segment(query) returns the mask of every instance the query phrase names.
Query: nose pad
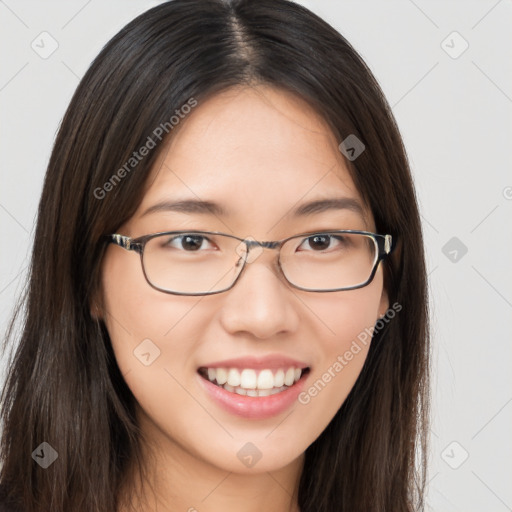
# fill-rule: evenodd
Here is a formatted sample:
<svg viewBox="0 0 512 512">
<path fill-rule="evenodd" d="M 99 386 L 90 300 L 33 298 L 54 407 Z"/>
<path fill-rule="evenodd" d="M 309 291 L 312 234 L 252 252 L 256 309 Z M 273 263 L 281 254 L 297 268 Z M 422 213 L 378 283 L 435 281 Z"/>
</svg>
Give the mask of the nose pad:
<svg viewBox="0 0 512 512">
<path fill-rule="evenodd" d="M 249 245 L 250 249 L 248 251 L 246 242 L 240 242 L 236 248 L 235 251 L 242 259 L 248 263 L 254 262 L 263 252 L 263 247 L 258 243 L 253 243 Z M 256 239 L 250 236 L 244 240 L 251 242 L 256 242 Z M 239 267 L 240 261 L 237 264 Z"/>
</svg>

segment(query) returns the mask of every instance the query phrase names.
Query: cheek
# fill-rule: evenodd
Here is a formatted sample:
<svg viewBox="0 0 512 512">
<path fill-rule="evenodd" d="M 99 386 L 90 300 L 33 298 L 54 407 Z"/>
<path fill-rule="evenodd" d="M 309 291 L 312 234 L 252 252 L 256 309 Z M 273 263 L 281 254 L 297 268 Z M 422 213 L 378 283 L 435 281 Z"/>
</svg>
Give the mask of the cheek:
<svg viewBox="0 0 512 512">
<path fill-rule="evenodd" d="M 206 314 L 201 317 L 194 315 L 194 310 L 202 297 L 185 297 L 162 293 L 152 288 L 146 281 L 142 272 L 140 261 L 136 256 L 127 261 L 123 261 L 122 269 L 115 259 L 106 259 L 103 267 L 104 317 L 118 365 L 123 375 L 131 374 L 130 387 L 149 386 L 153 379 L 157 380 L 157 370 L 162 370 L 169 380 L 169 375 L 165 373 L 165 369 L 172 373 L 177 368 L 181 369 L 190 361 L 204 327 L 208 320 Z M 188 321 L 192 316 L 195 321 Z M 134 378 L 140 374 L 140 379 Z"/>
<path fill-rule="evenodd" d="M 309 305 L 317 320 L 318 333 L 315 339 L 319 339 L 320 351 L 324 357 L 336 355 L 349 349 L 353 340 L 357 339 L 358 336 L 374 326 L 379 314 L 382 292 L 382 275 L 379 269 L 371 284 L 363 288 L 330 294 L 319 294 L 313 297 Z M 360 336 L 361 340 L 366 337 Z"/>
<path fill-rule="evenodd" d="M 150 418 L 174 439 L 184 442 L 188 435 L 193 438 L 200 437 L 208 417 L 187 391 L 192 389 L 195 375 L 194 354 L 210 319 L 200 305 L 201 297 L 176 296 L 162 293 L 150 287 L 144 278 L 138 258 L 133 258 L 136 262 L 123 262 L 122 276 L 120 270 L 121 265 L 114 261 L 106 260 L 103 268 L 104 316 L 117 363 L 123 376 L 145 417 Z M 188 411 L 187 415 L 177 415 L 175 411 Z"/>
<path fill-rule="evenodd" d="M 365 288 L 340 293 L 334 301 L 332 297 L 320 298 L 312 308 L 318 315 L 318 333 L 316 337 L 317 343 L 317 363 L 309 376 L 307 384 L 299 398 L 299 404 L 308 412 L 304 416 L 306 422 L 305 426 L 320 435 L 339 409 L 350 392 L 359 376 L 366 359 L 370 346 L 373 328 L 377 319 L 381 296 L 382 282 L 379 275 L 377 279 Z"/>
</svg>

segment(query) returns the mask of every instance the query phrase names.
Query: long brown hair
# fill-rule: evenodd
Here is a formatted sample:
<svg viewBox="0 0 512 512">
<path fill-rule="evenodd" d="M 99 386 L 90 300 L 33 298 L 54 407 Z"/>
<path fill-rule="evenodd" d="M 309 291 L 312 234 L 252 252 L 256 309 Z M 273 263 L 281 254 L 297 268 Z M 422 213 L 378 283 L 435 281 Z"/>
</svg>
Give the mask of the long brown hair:
<svg viewBox="0 0 512 512">
<path fill-rule="evenodd" d="M 117 366 L 105 325 L 91 317 L 90 305 L 99 283 L 99 270 L 104 250 L 103 235 L 112 233 L 132 216 L 142 198 L 145 181 L 163 146 L 161 142 L 118 182 L 111 178 L 176 110 L 193 98 L 200 104 L 208 96 L 233 86 L 266 83 L 303 97 L 324 117 L 340 142 L 353 134 L 365 144 L 365 151 L 353 162 L 346 160 L 355 183 L 374 216 L 378 233 L 390 233 L 397 242 L 384 271 L 390 304 L 397 303 L 404 309 L 382 329 L 375 332 L 364 368 L 347 399 L 320 437 L 308 447 L 299 489 L 300 512 L 409 512 L 422 508 L 425 484 L 429 395 L 428 374 L 429 348 L 426 276 L 420 220 L 408 160 L 392 113 L 372 73 L 348 42 L 332 27 L 305 8 L 285 0 L 176 0 L 154 7 L 127 25 L 105 46 L 79 84 L 60 127 L 47 170 L 39 210 L 28 284 L 4 342 L 16 341 L 16 348 L 1 399 L 3 423 L 0 482 L 8 500 L 28 512 L 111 512 L 117 509 L 121 484 L 130 462 L 140 459 L 139 432 L 134 413 L 135 400 Z M 45 470 L 30 455 L 45 441 L 58 453 L 58 460 Z M 173 135 L 167 124 L 166 137 Z"/>
</svg>

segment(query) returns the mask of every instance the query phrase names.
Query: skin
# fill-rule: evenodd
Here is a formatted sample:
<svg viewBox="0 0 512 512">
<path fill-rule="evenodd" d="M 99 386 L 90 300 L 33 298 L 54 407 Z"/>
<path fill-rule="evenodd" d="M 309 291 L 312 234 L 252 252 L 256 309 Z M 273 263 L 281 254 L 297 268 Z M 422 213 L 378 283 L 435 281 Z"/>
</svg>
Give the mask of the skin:
<svg viewBox="0 0 512 512">
<path fill-rule="evenodd" d="M 228 292 L 202 297 L 181 296 L 162 293 L 150 287 L 143 276 L 139 255 L 110 244 L 102 264 L 102 315 L 109 332 L 118 364 L 137 402 L 150 490 L 145 501 L 133 505 L 140 511 L 297 511 L 297 490 L 306 448 L 320 435 L 343 403 L 359 375 L 368 352 L 369 343 L 307 404 L 297 403 L 280 415 L 264 420 L 248 420 L 233 415 L 218 407 L 201 387 L 196 368 L 212 361 L 235 357 L 283 354 L 307 363 L 311 369 L 305 390 L 324 374 L 365 328 L 372 326 L 388 307 L 381 265 L 370 285 L 356 290 L 326 293 L 303 292 L 288 285 L 277 270 L 277 251 L 264 250 L 255 261 L 247 265 L 237 284 Z M 373 217 L 366 208 L 364 218 L 350 210 L 330 210 L 303 218 L 293 218 L 289 212 L 303 202 L 328 197 L 351 197 L 363 204 L 338 148 L 338 143 L 326 124 L 301 98 L 262 85 L 228 90 L 199 104 L 183 121 L 154 170 L 138 210 L 117 232 L 132 237 L 161 231 L 187 229 L 219 231 L 260 240 L 279 240 L 295 234 L 322 229 L 358 229 L 376 232 Z M 162 200 L 181 198 L 212 200 L 231 210 L 227 217 L 162 211 L 141 215 L 148 207 Z M 149 367 L 142 364 L 132 353 L 148 337 L 160 349 L 160 355 Z M 255 444 L 263 456 L 251 469 L 242 464 L 236 454 L 246 442 Z M 141 491 L 135 473 L 128 475 L 126 489 Z M 129 510 L 123 503 L 119 511 Z"/>
</svg>

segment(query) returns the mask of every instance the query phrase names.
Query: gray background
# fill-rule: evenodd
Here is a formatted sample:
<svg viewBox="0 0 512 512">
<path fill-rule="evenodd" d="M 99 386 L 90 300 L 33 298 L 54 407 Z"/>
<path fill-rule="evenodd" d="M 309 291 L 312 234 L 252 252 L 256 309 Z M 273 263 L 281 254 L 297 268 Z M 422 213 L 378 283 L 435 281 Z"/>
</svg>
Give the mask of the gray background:
<svg viewBox="0 0 512 512">
<path fill-rule="evenodd" d="M 511 328 L 512 296 L 510 257 L 512 249 L 512 180 L 510 148 L 512 137 L 512 4 L 511 0 L 447 1 L 408 0 L 390 1 L 321 1 L 301 2 L 337 28 L 354 45 L 376 75 L 395 113 L 410 157 L 424 224 L 431 291 L 433 350 L 433 415 L 428 502 L 431 509 L 440 512 L 500 512 L 512 509 L 512 443 Z M 103 45 L 128 21 L 160 1 L 136 0 L 88 0 L 48 1 L 0 0 L 0 33 L 2 56 L 0 75 L 1 136 L 0 195 L 0 326 L 3 332 L 26 273 L 39 196 L 55 133 L 77 83 Z M 1 381 L 8 361 L 4 358 L 0 364 Z M 47 57 L 54 44 L 59 47 Z"/>
</svg>

